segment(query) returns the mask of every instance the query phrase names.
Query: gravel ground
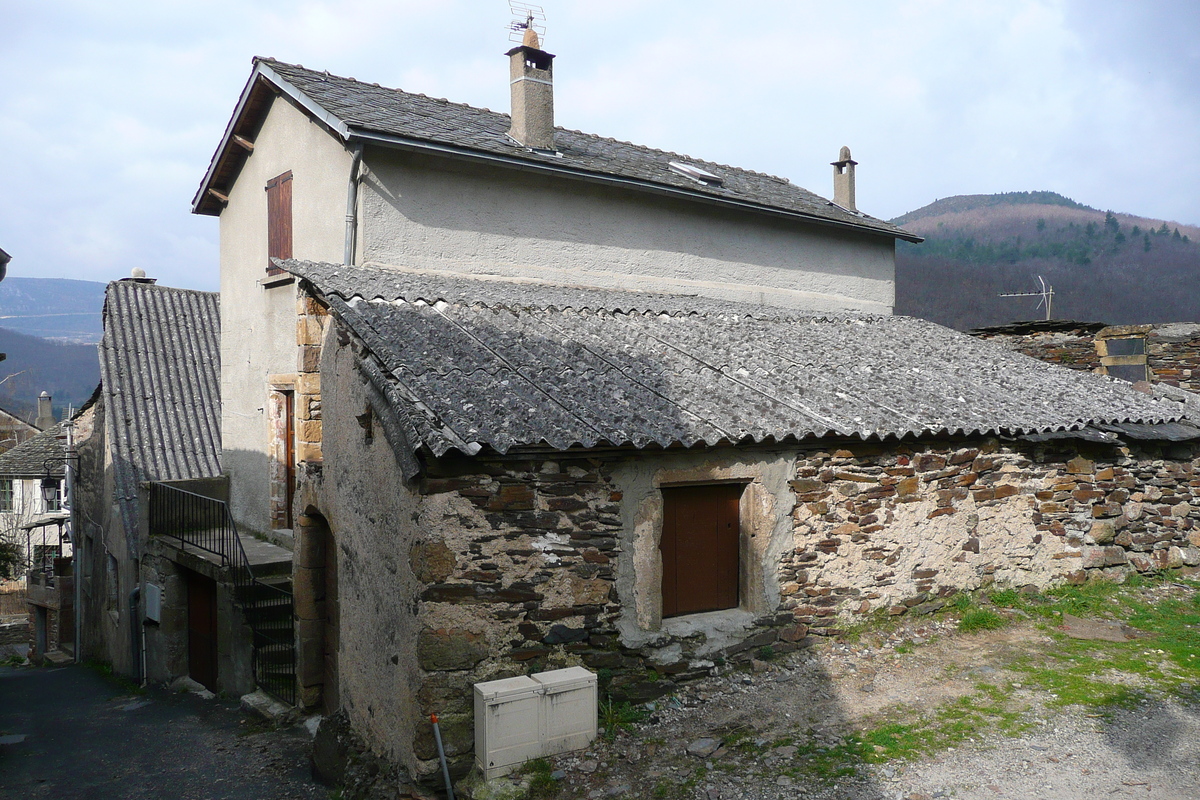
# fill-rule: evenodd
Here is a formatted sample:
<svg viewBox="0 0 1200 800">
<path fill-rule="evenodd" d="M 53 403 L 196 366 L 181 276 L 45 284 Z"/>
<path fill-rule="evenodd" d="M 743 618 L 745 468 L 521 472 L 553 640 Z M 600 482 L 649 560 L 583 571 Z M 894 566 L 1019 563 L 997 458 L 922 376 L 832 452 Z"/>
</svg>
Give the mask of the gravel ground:
<svg viewBox="0 0 1200 800">
<path fill-rule="evenodd" d="M 1004 669 L 1015 653 L 1053 647 L 1052 639 L 1028 623 L 976 636 L 955 633 L 952 621 L 930 621 L 851 645 L 825 641 L 805 653 L 694 683 L 652 713 L 650 721 L 586 751 L 557 758 L 553 766 L 562 771 L 557 797 L 596 800 L 600 798 L 699 798 L 709 800 L 796 798 L 864 800 L 928 800 L 932 798 L 1041 798 L 1095 800 L 1099 797 L 1139 797 L 1166 800 L 1200 799 L 1200 707 L 1162 701 L 1104 717 L 1077 707 L 1045 709 L 1046 694 L 1018 687 L 1009 698 L 1025 711 L 1026 730 L 1015 738 L 994 730 L 980 730 L 975 738 L 921 760 L 858 765 L 858 776 L 824 784 L 783 774 L 798 762 L 794 744 L 836 747 L 847 732 L 900 709 L 926 709 L 972 694 L 978 682 L 1021 687 L 1019 676 Z M 720 746 L 735 740 L 753 743 L 753 748 Z M 708 769 L 697 777 L 701 763 Z"/>
</svg>

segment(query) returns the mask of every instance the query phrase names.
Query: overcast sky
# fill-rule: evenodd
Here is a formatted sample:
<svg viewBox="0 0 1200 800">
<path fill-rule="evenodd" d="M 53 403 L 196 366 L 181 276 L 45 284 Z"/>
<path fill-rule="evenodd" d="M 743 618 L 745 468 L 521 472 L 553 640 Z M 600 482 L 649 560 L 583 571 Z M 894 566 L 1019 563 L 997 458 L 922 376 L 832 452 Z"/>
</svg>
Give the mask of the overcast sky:
<svg viewBox="0 0 1200 800">
<path fill-rule="evenodd" d="M 548 30 L 543 46 L 556 55 L 556 120 L 563 126 L 780 175 L 827 197 L 832 194 L 830 163 L 843 143 L 851 147 L 858 166 L 858 207 L 888 219 L 950 195 L 1050 189 L 1092 206 L 1191 224 L 1200 223 L 1200 7 L 1194 0 L 895 0 L 891 2 L 545 1 Z M 139 266 L 166 284 L 214 290 L 218 285 L 217 220 L 190 214 L 190 203 L 258 54 L 355 78 L 507 112 L 507 0 L 310 2 L 81 2 L 0 0 L 0 246 L 13 256 L 10 275 L 111 280 Z"/>
</svg>

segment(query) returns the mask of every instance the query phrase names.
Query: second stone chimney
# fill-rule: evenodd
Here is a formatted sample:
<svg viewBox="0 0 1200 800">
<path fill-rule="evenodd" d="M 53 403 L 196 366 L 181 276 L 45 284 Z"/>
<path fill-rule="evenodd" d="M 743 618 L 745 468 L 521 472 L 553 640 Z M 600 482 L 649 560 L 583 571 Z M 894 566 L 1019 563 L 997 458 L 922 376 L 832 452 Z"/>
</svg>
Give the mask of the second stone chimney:
<svg viewBox="0 0 1200 800">
<path fill-rule="evenodd" d="M 555 56 L 540 49 L 540 43 L 535 31 L 530 27 L 525 30 L 521 45 L 506 52 L 510 59 L 511 121 L 509 136 L 525 147 L 538 150 L 555 151 L 554 134 L 553 89 L 552 62 Z"/>
<path fill-rule="evenodd" d="M 44 431 L 55 425 L 57 421 L 54 416 L 52 408 L 52 400 L 51 395 L 44 390 L 38 398 L 38 415 L 35 422 L 35 426 L 40 430 Z"/>
<path fill-rule="evenodd" d="M 855 167 L 858 162 L 854 161 L 851 157 L 850 149 L 846 146 L 842 146 L 839 152 L 838 161 L 831 162 L 834 169 L 834 203 L 850 211 L 856 211 L 855 188 Z"/>
</svg>

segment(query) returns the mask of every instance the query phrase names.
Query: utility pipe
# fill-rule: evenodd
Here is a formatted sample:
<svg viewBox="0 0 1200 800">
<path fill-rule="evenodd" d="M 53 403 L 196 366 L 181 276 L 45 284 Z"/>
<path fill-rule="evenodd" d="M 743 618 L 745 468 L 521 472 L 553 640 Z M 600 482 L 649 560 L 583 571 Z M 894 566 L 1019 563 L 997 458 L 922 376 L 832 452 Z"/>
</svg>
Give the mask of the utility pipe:
<svg viewBox="0 0 1200 800">
<path fill-rule="evenodd" d="M 454 794 L 449 772 L 448 765 L 444 749 L 437 716 L 436 714 L 431 714 L 431 719 L 438 753 L 448 798 L 448 800 L 454 800 Z"/>
<path fill-rule="evenodd" d="M 359 178 L 359 169 L 364 145 L 360 142 L 356 145 L 352 158 L 347 191 L 346 228 L 345 235 L 343 265 L 353 265 L 356 239 L 357 219 L 357 194 Z"/>
<path fill-rule="evenodd" d="M 72 547 L 72 564 L 74 599 L 74 655 L 75 663 L 82 663 L 83 659 L 82 640 L 83 616 L 82 590 L 84 557 L 82 537 L 77 525 L 76 500 L 76 479 L 73 462 L 77 457 L 74 441 L 74 424 L 69 419 L 65 426 L 67 438 L 65 459 L 66 499 L 68 504 L 70 535 Z"/>
</svg>

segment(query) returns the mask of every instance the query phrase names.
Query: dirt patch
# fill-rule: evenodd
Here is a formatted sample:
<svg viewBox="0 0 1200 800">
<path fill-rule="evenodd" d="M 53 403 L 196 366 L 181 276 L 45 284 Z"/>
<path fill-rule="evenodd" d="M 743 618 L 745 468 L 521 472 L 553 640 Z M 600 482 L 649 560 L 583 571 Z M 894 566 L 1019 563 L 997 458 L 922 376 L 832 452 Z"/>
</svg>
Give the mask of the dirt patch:
<svg viewBox="0 0 1200 800">
<path fill-rule="evenodd" d="M 1042 797 L 1091 799 L 1104 784 L 1106 796 L 1179 798 L 1200 796 L 1200 709 L 1172 702 L 1160 702 L 1102 717 L 1081 708 L 1051 708 L 1055 695 L 1025 685 L 1014 661 L 1044 658 L 1056 650 L 1055 639 L 1028 620 L 1016 619 L 1009 628 L 973 634 L 958 634 L 954 619 L 906 625 L 886 634 L 866 634 L 857 642 L 824 641 L 807 650 L 778 660 L 754 662 L 752 671 L 729 672 L 695 683 L 654 708 L 648 720 L 633 731 L 620 730 L 588 751 L 557 758 L 553 766 L 562 771 L 557 797 L 596 799 L 610 797 L 665 798 L 856 798 L 860 800 L 949 797 Z M 940 708 L 958 709 L 942 721 L 955 745 L 935 748 L 933 755 L 871 764 L 871 745 L 863 733 L 928 719 Z M 972 715 L 978 703 L 1009 711 L 1006 725 L 988 726 Z M 706 738 L 716 740 L 716 747 L 688 747 Z"/>
</svg>

